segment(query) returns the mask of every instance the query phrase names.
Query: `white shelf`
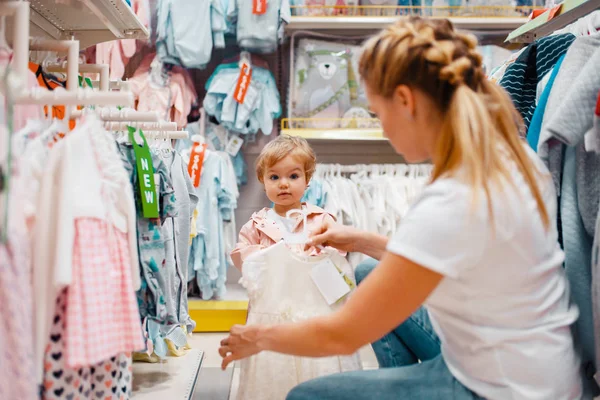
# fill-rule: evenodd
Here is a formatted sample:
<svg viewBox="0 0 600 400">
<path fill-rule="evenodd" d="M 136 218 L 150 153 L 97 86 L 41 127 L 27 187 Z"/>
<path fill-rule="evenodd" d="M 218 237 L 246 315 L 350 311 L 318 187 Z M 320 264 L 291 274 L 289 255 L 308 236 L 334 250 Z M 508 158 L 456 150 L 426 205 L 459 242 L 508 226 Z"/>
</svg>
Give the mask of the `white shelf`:
<svg viewBox="0 0 600 400">
<path fill-rule="evenodd" d="M 72 0 L 72 4 L 57 4 L 56 0 L 31 0 L 30 21 L 30 35 L 36 37 L 44 37 L 49 39 L 64 40 L 73 37 L 80 42 L 81 49 L 103 42 L 120 39 L 145 39 L 149 38 L 149 32 L 139 21 L 132 10 L 124 0 Z"/>
<path fill-rule="evenodd" d="M 383 135 L 382 129 L 282 129 L 280 133 L 292 136 L 302 137 L 307 140 L 328 140 L 367 141 L 376 141 L 387 140 Z"/>
<path fill-rule="evenodd" d="M 301 30 L 355 30 L 359 29 L 370 30 L 377 30 L 395 22 L 402 17 L 396 16 L 376 16 L 372 17 L 366 16 L 334 16 L 330 17 L 316 16 L 292 16 L 290 22 L 286 27 L 286 31 L 291 32 Z M 488 31 L 510 31 L 519 27 L 528 21 L 526 17 L 447 17 L 457 29 L 467 30 Z"/>
</svg>

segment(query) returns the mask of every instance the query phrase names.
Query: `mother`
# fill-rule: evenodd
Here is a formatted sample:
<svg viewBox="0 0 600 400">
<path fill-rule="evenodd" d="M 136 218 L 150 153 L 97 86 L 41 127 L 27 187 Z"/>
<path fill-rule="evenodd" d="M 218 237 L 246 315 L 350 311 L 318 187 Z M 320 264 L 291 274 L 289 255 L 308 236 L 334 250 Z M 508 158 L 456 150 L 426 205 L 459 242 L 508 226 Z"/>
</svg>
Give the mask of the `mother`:
<svg viewBox="0 0 600 400">
<path fill-rule="evenodd" d="M 427 399 L 580 399 L 581 385 L 570 327 L 579 314 L 569 302 L 568 283 L 561 267 L 563 255 L 558 246 L 555 223 L 556 197 L 548 172 L 519 138 L 521 121 L 506 93 L 485 78 L 474 38 L 455 32 L 449 22 L 415 18 L 390 26 L 366 43 L 359 64 L 371 109 L 379 119 L 393 147 L 411 163 L 431 159 L 434 165 L 431 182 L 410 210 L 392 239 L 329 223 L 313 236 L 312 242 L 364 253 L 381 262 L 362 282 L 344 307 L 334 314 L 297 323 L 271 326 L 235 326 L 220 348 L 224 368 L 231 362 L 265 351 L 312 357 L 351 354 L 367 343 L 378 341 L 426 303 L 433 327 L 441 343 L 441 353 L 428 360 L 408 366 L 334 375 L 303 383 L 291 391 L 287 399 Z M 388 366 L 400 363 L 392 349 Z"/>
</svg>

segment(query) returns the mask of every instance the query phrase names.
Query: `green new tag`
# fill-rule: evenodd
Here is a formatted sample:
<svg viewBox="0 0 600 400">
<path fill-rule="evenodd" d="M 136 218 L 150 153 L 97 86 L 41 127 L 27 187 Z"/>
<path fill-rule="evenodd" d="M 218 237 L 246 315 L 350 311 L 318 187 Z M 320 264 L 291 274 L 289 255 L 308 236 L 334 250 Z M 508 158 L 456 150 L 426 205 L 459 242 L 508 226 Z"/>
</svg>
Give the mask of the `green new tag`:
<svg viewBox="0 0 600 400">
<path fill-rule="evenodd" d="M 136 129 L 128 126 L 129 136 L 130 141 L 133 145 L 136 162 L 138 178 L 144 218 L 159 218 L 159 208 L 157 192 L 155 188 L 154 173 L 151 155 L 147 142 L 141 130 L 136 131 L 144 144 L 139 145 L 135 137 Z"/>
</svg>

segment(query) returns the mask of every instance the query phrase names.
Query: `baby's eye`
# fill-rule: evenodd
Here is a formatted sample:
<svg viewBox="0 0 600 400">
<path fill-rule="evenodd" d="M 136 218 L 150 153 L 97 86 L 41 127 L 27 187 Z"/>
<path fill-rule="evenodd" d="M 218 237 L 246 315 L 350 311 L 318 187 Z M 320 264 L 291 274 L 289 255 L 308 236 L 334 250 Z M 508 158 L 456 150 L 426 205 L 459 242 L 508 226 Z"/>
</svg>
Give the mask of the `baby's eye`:
<svg viewBox="0 0 600 400">
<path fill-rule="evenodd" d="M 299 179 L 299 174 L 293 173 L 295 174 L 293 174 L 289 177 L 293 180 Z"/>
<path fill-rule="evenodd" d="M 271 175 L 269 178 L 269 179 L 274 181 L 278 179 L 279 178 L 278 175 Z"/>
</svg>

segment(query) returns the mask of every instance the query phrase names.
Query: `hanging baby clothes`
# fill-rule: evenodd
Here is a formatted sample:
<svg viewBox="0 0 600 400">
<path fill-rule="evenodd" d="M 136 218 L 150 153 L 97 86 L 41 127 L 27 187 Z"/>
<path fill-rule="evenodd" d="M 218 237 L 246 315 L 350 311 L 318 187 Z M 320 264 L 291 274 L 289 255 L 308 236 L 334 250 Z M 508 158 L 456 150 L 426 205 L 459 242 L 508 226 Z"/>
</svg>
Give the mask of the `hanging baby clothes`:
<svg viewBox="0 0 600 400">
<path fill-rule="evenodd" d="M 284 35 L 283 31 L 285 24 L 289 23 L 291 15 L 290 9 L 289 0 L 270 0 L 265 2 L 267 9 L 263 12 L 255 12 L 255 2 L 244 0 L 229 0 L 229 8 L 227 12 L 228 18 L 234 22 L 237 26 L 237 43 L 240 48 L 257 53 L 271 53 L 275 51 L 278 45 L 283 39 Z"/>
<path fill-rule="evenodd" d="M 143 346 L 139 321 L 133 293 L 140 285 L 135 219 L 135 207 L 127 175 L 120 163 L 114 140 L 95 116 L 87 116 L 77 129 L 53 146 L 41 177 L 35 213 L 33 279 L 36 307 L 36 357 L 40 357 L 38 371 L 41 379 L 42 359 L 54 312 L 53 306 L 60 290 L 66 287 L 70 290 L 71 317 L 66 328 L 73 340 L 69 344 L 73 361 L 68 361 L 70 366 L 110 357 L 119 352 L 136 350 Z M 95 274 L 109 273 L 104 279 L 94 279 Z M 103 246 L 99 253 L 94 245 Z M 94 319 L 102 316 L 101 324 Z"/>
<path fill-rule="evenodd" d="M 136 109 L 139 111 L 149 111 L 158 112 L 160 116 L 166 120 L 172 120 L 181 128 L 187 126 L 187 117 L 191 110 L 197 98 L 197 94 L 194 87 L 193 81 L 187 70 L 178 66 L 173 66 L 170 72 L 162 71 L 153 71 L 150 67 L 161 69 L 161 65 L 153 66 L 153 62 L 156 58 L 156 54 L 152 53 L 144 57 L 134 75 L 129 81 L 131 85 L 131 89 L 136 99 Z M 166 74 L 161 82 L 157 82 L 154 78 L 154 76 Z"/>
<path fill-rule="evenodd" d="M 170 151 L 163 156 L 163 161 L 170 173 L 175 196 L 175 217 L 167 218 L 162 227 L 162 235 L 164 236 L 166 252 L 166 265 L 162 268 L 165 284 L 164 291 L 167 310 L 168 325 L 164 325 L 162 331 L 166 337 L 173 324 L 184 325 L 187 333 L 191 333 L 196 325 L 189 315 L 188 311 L 187 292 L 189 251 L 189 238 L 191 226 L 192 215 L 198 204 L 198 198 L 189 176 L 186 165 L 178 152 Z"/>
<path fill-rule="evenodd" d="M 158 55 L 162 62 L 182 66 L 186 68 L 196 68 L 203 69 L 210 61 L 213 47 L 218 48 L 225 48 L 224 34 L 227 29 L 225 12 L 221 0 L 205 0 L 197 2 L 186 0 L 159 0 L 157 7 L 157 26 L 158 32 L 156 44 Z"/>
<path fill-rule="evenodd" d="M 528 46 L 525 51 L 520 54 L 516 61 L 508 66 L 500 84 L 510 95 L 517 109 L 522 116 L 527 130 L 535 109 L 536 90 L 538 82 L 547 72 L 551 70 L 558 60 L 568 49 L 575 38 L 573 34 L 562 34 L 542 38 Z"/>
<path fill-rule="evenodd" d="M 147 320 L 148 325 L 154 325 L 146 331 L 154 334 L 148 338 L 153 342 L 156 354 L 161 357 L 166 356 L 166 347 L 162 341 L 164 338 L 160 331 L 160 325 L 166 323 L 178 324 L 178 315 L 169 315 L 165 297 L 165 275 L 166 258 L 165 237 L 160 228 L 166 219 L 176 216 L 176 200 L 169 171 L 159 156 L 151 152 L 155 177 L 159 182 L 157 186 L 159 206 L 159 218 L 155 220 L 144 218 L 142 214 L 142 205 L 134 150 L 131 144 L 120 144 L 121 160 L 127 171 L 133 190 L 137 211 L 137 228 L 139 260 L 139 267 L 141 271 L 141 287 L 137 293 L 138 305 L 142 320 Z"/>
<path fill-rule="evenodd" d="M 243 276 L 240 282 L 248 291 L 250 306 L 247 325 L 278 324 L 296 322 L 311 318 L 330 314 L 342 306 L 343 301 L 330 307 L 324 299 L 310 276 L 311 269 L 324 260 L 330 259 L 335 266 L 349 277 L 354 276 L 351 268 L 348 263 L 337 251 L 329 249 L 318 256 L 304 256 L 291 251 L 284 242 L 279 243 L 253 254 L 245 260 L 242 271 Z M 241 361 L 241 371 L 238 395 L 239 400 L 259 399 L 264 400 L 282 400 L 292 388 L 301 383 L 316 378 L 341 372 L 359 370 L 361 366 L 358 355 L 320 358 L 306 358 L 267 352 L 263 352 Z"/>
<path fill-rule="evenodd" d="M 207 92 L 203 102 L 204 108 L 208 116 L 214 116 L 221 125 L 230 131 L 246 135 L 250 134 L 254 135 L 260 130 L 266 135 L 270 135 L 273 129 L 273 120 L 280 117 L 281 107 L 279 94 L 274 77 L 270 71 L 253 65 L 250 82 L 248 86 L 246 95 L 241 104 L 234 99 L 235 90 L 240 74 L 240 68 L 238 63 L 229 63 L 218 66 L 205 85 Z"/>
<path fill-rule="evenodd" d="M 26 226 L 24 211 L 22 205 L 27 193 L 21 185 L 25 182 L 13 175 L 7 204 L 0 202 L 3 207 L 9 207 L 8 232 L 3 232 L 4 226 L 0 227 L 0 234 L 7 233 L 8 243 L 0 243 L 0 323 L 0 390 L 0 399 L 14 399 L 33 400 L 38 398 L 38 392 L 36 384 L 36 372 L 34 364 L 38 359 L 34 357 L 34 326 L 32 318 L 33 312 L 33 300 L 34 295 L 31 285 L 31 268 L 30 243 Z M 4 220 L 5 216 L 3 212 L 0 221 Z"/>
<path fill-rule="evenodd" d="M 44 354 L 44 377 L 41 396 L 41 400 L 71 400 L 75 399 L 98 400 L 125 400 L 131 398 L 132 380 L 132 362 L 130 353 L 119 353 L 107 360 L 77 369 L 68 368 L 66 361 L 65 337 L 67 332 L 66 324 L 67 320 L 66 310 L 68 306 L 67 291 L 63 290 L 56 300 L 55 313 L 53 317 L 48 344 Z"/>
<path fill-rule="evenodd" d="M 223 221 L 230 221 L 237 204 L 235 193 L 232 193 L 226 181 L 227 177 L 226 161 L 222 156 L 210 150 L 206 150 L 202 166 L 200 184 L 196 191 L 199 196 L 197 226 L 198 236 L 193 239 L 190 255 L 189 266 L 189 278 L 196 277 L 197 282 L 204 300 L 208 300 L 214 297 L 222 297 L 226 292 L 226 274 L 228 262 L 225 253 L 225 242 L 223 236 Z"/>
</svg>

